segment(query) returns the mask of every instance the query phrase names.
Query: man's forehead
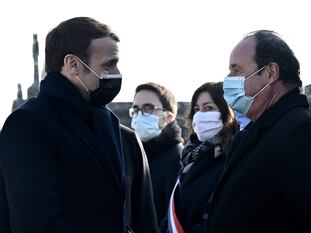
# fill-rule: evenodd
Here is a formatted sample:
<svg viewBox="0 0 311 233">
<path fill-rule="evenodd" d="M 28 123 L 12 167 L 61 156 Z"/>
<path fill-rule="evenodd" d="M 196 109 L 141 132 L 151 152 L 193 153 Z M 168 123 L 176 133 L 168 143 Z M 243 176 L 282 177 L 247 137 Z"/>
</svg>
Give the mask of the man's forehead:
<svg viewBox="0 0 311 233">
<path fill-rule="evenodd" d="M 150 90 L 142 90 L 138 92 L 137 92 L 134 97 L 134 103 L 139 106 L 141 106 L 148 103 L 148 104 L 152 104 L 158 107 L 160 107 L 162 106 L 162 104 L 157 94 L 154 92 Z M 160 104 L 161 106 L 159 106 Z"/>
<path fill-rule="evenodd" d="M 117 42 L 112 39 L 113 38 L 107 37 L 103 37 L 105 38 L 98 38 L 91 41 L 90 45 L 89 49 L 90 48 L 91 57 L 97 59 L 100 57 L 104 57 L 108 60 L 118 58 L 118 51 L 119 53 Z"/>
<path fill-rule="evenodd" d="M 117 43 L 115 40 L 108 36 L 104 37 L 98 38 L 91 40 L 90 44 L 90 48 L 98 49 L 103 48 L 109 49 L 110 48 L 118 48 Z"/>
<path fill-rule="evenodd" d="M 253 37 L 249 37 L 251 38 L 242 39 L 244 40 L 240 41 L 232 51 L 230 57 L 230 67 L 233 68 L 238 68 L 241 66 L 247 65 L 250 63 L 254 62 L 256 43 Z"/>
</svg>

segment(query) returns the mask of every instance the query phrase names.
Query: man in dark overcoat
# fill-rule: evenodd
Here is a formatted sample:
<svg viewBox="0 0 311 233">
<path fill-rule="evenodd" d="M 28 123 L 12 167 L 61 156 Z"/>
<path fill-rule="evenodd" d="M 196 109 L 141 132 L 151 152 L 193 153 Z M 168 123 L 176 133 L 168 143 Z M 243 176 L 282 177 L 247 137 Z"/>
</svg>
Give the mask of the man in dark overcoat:
<svg viewBox="0 0 311 233">
<path fill-rule="evenodd" d="M 41 81 L 39 95 L 31 99 L 8 117 L 2 129 L 0 141 L 0 232 L 29 233 L 57 232 L 68 233 L 119 233 L 128 232 L 132 227 L 137 229 L 137 216 L 131 216 L 129 205 L 133 210 L 140 204 L 147 209 L 144 225 L 136 232 L 146 232 L 146 225 L 150 224 L 150 232 L 156 232 L 156 220 L 153 203 L 148 164 L 146 164 L 143 150 L 134 133 L 121 130 L 118 118 L 106 107 L 120 91 L 122 77 L 117 66 L 119 59 L 117 43 L 119 39 L 108 26 L 88 17 L 78 17 L 64 21 L 48 33 L 46 38 L 45 57 L 45 70 L 48 75 Z M 134 183 L 128 182 L 129 168 L 125 159 L 126 155 L 131 159 L 136 158 L 140 167 L 130 178 Z M 128 191 L 138 196 L 147 195 L 140 203 L 129 200 Z M 130 140 L 131 144 L 124 148 L 122 140 Z M 143 176 L 137 180 L 138 175 Z M 133 190 L 134 187 L 142 189 Z M 140 184 L 146 184 L 143 188 Z"/>
<path fill-rule="evenodd" d="M 224 81 L 224 97 L 231 107 L 251 119 L 253 123 L 236 135 L 230 149 L 226 168 L 208 205 L 206 213 L 202 217 L 202 222 L 206 222 L 207 228 L 202 232 L 219 233 L 233 232 L 238 233 L 278 233 L 292 233 L 296 232 L 303 233 L 311 232 L 311 130 L 311 113 L 308 107 L 307 97 L 299 93 L 299 88 L 302 84 L 299 74 L 300 69 L 298 61 L 289 47 L 279 35 L 272 31 L 260 30 L 249 34 L 241 41 L 237 45 L 231 53 L 229 66 L 230 72 Z"/>
</svg>

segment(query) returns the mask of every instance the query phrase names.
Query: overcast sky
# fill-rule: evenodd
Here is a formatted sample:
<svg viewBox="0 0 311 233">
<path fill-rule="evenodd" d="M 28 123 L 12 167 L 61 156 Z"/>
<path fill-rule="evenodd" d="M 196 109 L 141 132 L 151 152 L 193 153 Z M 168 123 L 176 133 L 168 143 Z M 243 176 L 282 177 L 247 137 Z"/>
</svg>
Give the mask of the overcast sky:
<svg viewBox="0 0 311 233">
<path fill-rule="evenodd" d="M 311 84 L 311 64 L 310 60 L 311 48 L 311 36 L 310 29 L 311 13 L 306 1 L 281 1 L 263 0 L 259 1 L 235 0 L 219 0 L 215 1 L 201 0 L 112 0 L 64 1 L 56 0 L 50 1 L 38 0 L 18 1 L 10 0 L 2 4 L 0 11 L 1 37 L 0 49 L 1 53 L 0 60 L 1 67 L 0 104 L 0 128 L 11 111 L 12 103 L 16 96 L 18 83 L 22 84 L 24 98 L 26 98 L 27 88 L 33 83 L 33 63 L 32 50 L 33 34 L 38 34 L 40 52 L 39 57 L 40 73 L 43 67 L 45 37 L 48 31 L 64 20 L 78 16 L 89 16 L 107 24 L 115 31 L 120 38 L 120 62 L 119 67 L 123 76 L 123 84 L 120 94 L 114 101 L 132 101 L 135 87 L 139 84 L 150 81 L 157 82 L 168 87 L 175 95 L 178 101 L 189 101 L 195 89 L 206 81 L 222 81 L 228 72 L 229 55 L 232 49 L 245 33 L 260 29 L 267 29 L 276 31 L 287 41 L 301 63 L 301 76 L 304 85 Z"/>
</svg>

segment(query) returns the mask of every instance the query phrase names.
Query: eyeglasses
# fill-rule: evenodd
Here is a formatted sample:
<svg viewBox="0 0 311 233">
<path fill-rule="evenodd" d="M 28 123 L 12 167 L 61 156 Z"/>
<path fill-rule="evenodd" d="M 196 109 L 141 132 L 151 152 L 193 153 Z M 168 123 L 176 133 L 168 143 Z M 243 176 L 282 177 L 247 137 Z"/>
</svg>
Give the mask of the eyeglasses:
<svg viewBox="0 0 311 233">
<path fill-rule="evenodd" d="M 160 108 L 155 106 L 151 104 L 145 104 L 140 108 L 136 106 L 130 108 L 129 111 L 129 115 L 132 119 L 133 118 L 137 116 L 139 111 L 141 111 L 141 113 L 145 116 L 147 116 L 153 114 L 154 111 L 158 110 L 163 111 L 168 111 L 163 108 Z"/>
</svg>

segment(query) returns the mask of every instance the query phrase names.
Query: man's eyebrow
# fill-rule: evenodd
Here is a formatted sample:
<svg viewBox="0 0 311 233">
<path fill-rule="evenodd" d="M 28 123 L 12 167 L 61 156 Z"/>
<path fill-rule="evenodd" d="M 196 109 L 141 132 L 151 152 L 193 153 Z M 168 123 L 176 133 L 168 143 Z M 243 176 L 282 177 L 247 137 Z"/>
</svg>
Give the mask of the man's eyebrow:
<svg viewBox="0 0 311 233">
<path fill-rule="evenodd" d="M 144 106 L 156 106 L 154 104 L 150 103 L 145 103 L 141 106 L 143 107 Z"/>
<path fill-rule="evenodd" d="M 101 66 L 113 65 L 118 63 L 119 59 L 120 58 L 111 58 L 113 59 L 108 60 L 104 62 L 103 62 Z"/>
<path fill-rule="evenodd" d="M 154 106 L 154 104 L 150 103 L 145 103 L 141 105 L 143 106 L 142 107 L 147 105 Z M 134 105 L 131 106 L 133 107 L 140 107 L 136 104 Z"/>
<path fill-rule="evenodd" d="M 233 69 L 237 69 L 241 68 L 238 64 L 234 63 L 232 64 L 230 64 L 229 68 Z"/>
</svg>

